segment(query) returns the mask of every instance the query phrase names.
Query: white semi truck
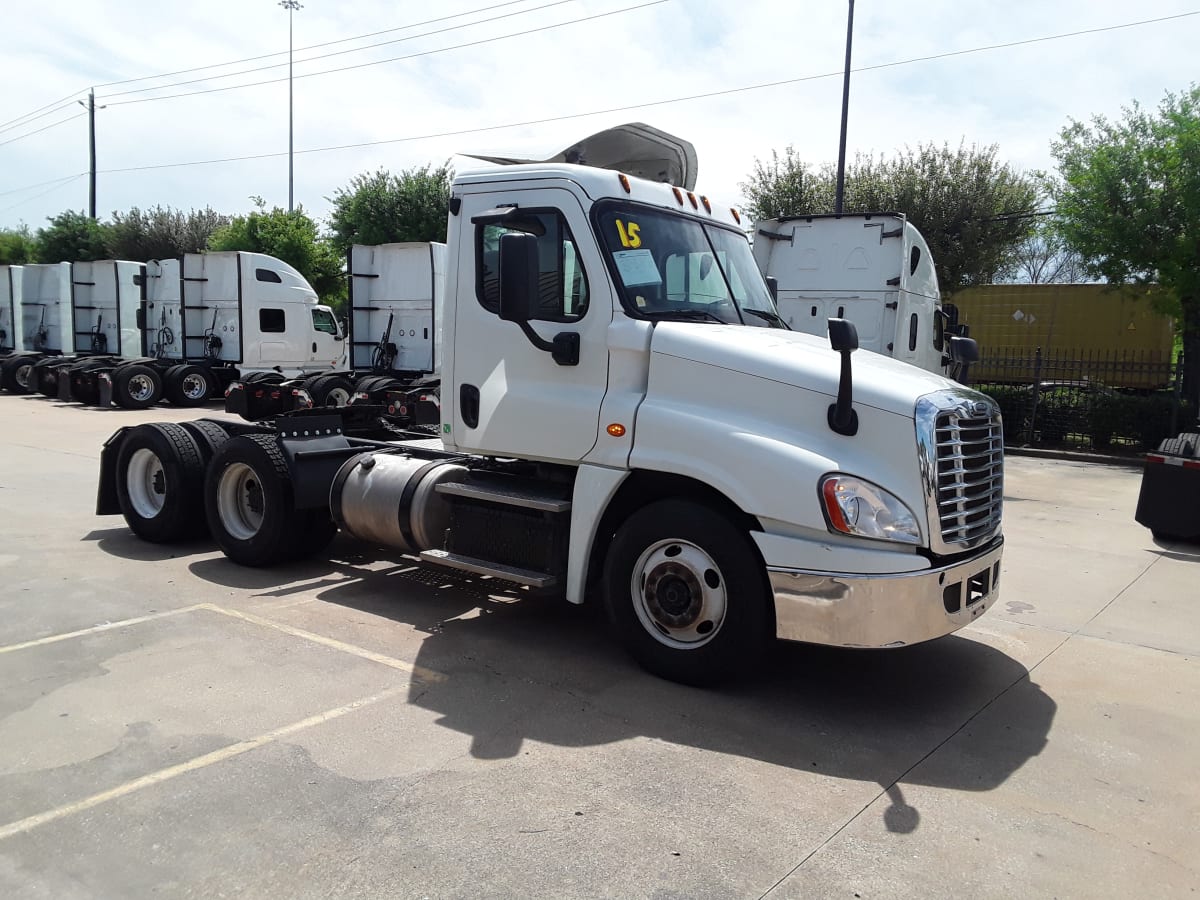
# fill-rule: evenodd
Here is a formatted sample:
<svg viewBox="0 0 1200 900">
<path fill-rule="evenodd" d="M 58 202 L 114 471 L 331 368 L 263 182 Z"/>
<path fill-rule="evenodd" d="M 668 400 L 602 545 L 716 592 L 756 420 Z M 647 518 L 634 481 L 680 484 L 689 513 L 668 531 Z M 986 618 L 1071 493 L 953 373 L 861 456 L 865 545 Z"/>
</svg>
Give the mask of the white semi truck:
<svg viewBox="0 0 1200 900">
<path fill-rule="evenodd" d="M 0 269 L 0 361 L 16 350 L 21 343 L 20 322 L 18 317 L 17 302 L 21 292 L 23 272 L 23 267 L 19 265 L 2 265 Z"/>
<path fill-rule="evenodd" d="M 785 329 L 734 210 L 680 187 L 572 164 L 527 164 L 458 175 L 452 185 L 441 337 L 442 406 L 438 439 L 355 432 L 354 406 L 283 414 L 271 426 L 228 421 L 145 424 L 115 432 L 102 451 L 97 513 L 122 514 L 133 532 L 150 541 L 172 541 L 207 529 L 230 560 L 256 567 L 319 553 L 336 531 L 444 567 L 562 594 L 571 604 L 601 598 L 619 637 L 644 667 L 669 679 L 705 684 L 753 666 L 771 638 L 862 648 L 899 647 L 943 636 L 973 621 L 995 602 L 1000 571 L 1003 464 L 1000 414 L 991 400 L 937 375 L 874 353 L 857 354 L 853 324 L 834 318 L 827 339 Z"/>
<path fill-rule="evenodd" d="M 33 381 L 33 367 L 41 359 L 70 352 L 74 345 L 74 327 L 71 303 L 71 263 L 25 265 L 21 267 L 19 278 L 13 279 L 13 268 L 9 270 L 14 338 L 12 350 L 0 360 L 0 387 L 14 393 L 27 393 L 35 388 Z"/>
<path fill-rule="evenodd" d="M 220 396 L 230 384 L 255 372 L 281 379 L 325 373 L 344 365 L 345 339 L 331 309 L 321 303 L 306 279 L 289 264 L 265 254 L 234 251 L 186 255 L 180 259 L 154 260 L 145 265 L 144 296 L 138 323 L 145 349 L 104 365 L 88 365 L 72 376 L 72 398 L 85 402 L 114 403 L 127 408 L 145 408 L 163 399 L 180 406 L 198 406 Z"/>
<path fill-rule="evenodd" d="M 829 317 L 846 318 L 855 324 L 862 347 L 950 377 L 962 377 L 965 360 L 952 359 L 949 337 L 966 335 L 966 328 L 958 323 L 957 308 L 941 300 L 935 264 L 926 240 L 902 213 L 855 213 L 774 218 L 757 223 L 754 242 L 754 258 L 766 278 L 775 280 L 779 312 L 792 329 L 822 336 Z M 968 346 L 960 342 L 959 349 L 971 356 Z"/>
</svg>

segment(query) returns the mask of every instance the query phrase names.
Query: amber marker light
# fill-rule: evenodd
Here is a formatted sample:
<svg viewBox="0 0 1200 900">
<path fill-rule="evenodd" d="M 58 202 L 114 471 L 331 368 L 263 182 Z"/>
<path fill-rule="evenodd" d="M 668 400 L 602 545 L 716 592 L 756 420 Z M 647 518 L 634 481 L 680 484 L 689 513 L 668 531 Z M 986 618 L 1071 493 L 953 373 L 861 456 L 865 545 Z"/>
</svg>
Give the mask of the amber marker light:
<svg viewBox="0 0 1200 900">
<path fill-rule="evenodd" d="M 688 192 L 687 196 L 690 202 L 694 209 L 698 209 L 698 203 L 696 197 L 693 192 Z"/>
<path fill-rule="evenodd" d="M 735 221 L 735 223 L 740 224 L 741 218 L 736 208 L 730 208 L 730 211 Z"/>
<path fill-rule="evenodd" d="M 608 425 L 606 430 L 609 435 L 619 438 L 625 435 L 627 429 L 622 424 L 616 423 Z"/>
<path fill-rule="evenodd" d="M 700 199 L 705 208 L 707 212 L 711 213 L 711 205 L 709 199 L 705 196 L 701 195 Z"/>
<path fill-rule="evenodd" d="M 619 182 L 626 193 L 631 193 L 631 187 L 629 179 L 624 173 L 618 173 Z"/>
<path fill-rule="evenodd" d="M 683 195 L 681 190 L 677 187 L 672 187 L 673 192 L 676 199 L 678 203 L 682 206 L 683 202 Z"/>
</svg>

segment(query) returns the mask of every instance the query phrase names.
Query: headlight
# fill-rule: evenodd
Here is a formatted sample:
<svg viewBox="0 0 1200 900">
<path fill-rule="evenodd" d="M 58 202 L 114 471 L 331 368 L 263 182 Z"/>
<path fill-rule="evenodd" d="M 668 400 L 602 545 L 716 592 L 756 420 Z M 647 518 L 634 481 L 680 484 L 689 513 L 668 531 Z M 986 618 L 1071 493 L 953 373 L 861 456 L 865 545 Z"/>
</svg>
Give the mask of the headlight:
<svg viewBox="0 0 1200 900">
<path fill-rule="evenodd" d="M 920 531 L 915 516 L 905 504 L 889 492 L 870 482 L 848 475 L 834 474 L 823 477 L 820 487 L 826 518 L 831 530 L 855 536 L 913 544 L 920 544 Z"/>
</svg>

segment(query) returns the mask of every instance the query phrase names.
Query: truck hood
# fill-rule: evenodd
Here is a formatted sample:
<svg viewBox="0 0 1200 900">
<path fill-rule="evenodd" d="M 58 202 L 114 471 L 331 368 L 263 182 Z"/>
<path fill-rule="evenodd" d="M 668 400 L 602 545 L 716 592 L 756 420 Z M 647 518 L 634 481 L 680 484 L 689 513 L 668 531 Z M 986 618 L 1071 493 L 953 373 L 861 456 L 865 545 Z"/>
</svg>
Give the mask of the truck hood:
<svg viewBox="0 0 1200 900">
<path fill-rule="evenodd" d="M 651 352 L 749 375 L 836 397 L 840 375 L 841 356 L 831 349 L 828 340 L 794 331 L 734 325 L 661 321 L 655 324 Z M 912 418 L 917 398 L 928 393 L 956 386 L 956 382 L 871 351 L 859 350 L 851 354 L 855 405 L 865 405 Z"/>
</svg>

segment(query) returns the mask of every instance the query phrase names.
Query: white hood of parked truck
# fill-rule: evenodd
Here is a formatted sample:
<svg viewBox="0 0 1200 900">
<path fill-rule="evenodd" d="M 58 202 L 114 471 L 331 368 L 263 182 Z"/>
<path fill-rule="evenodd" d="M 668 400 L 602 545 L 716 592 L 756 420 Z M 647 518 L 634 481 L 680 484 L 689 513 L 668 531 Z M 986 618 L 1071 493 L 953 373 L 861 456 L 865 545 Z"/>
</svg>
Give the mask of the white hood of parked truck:
<svg viewBox="0 0 1200 900">
<path fill-rule="evenodd" d="M 734 325 L 664 321 L 656 324 L 651 347 L 652 352 L 749 375 L 836 397 L 840 375 L 841 356 L 831 349 L 828 340 L 793 331 Z M 859 350 L 851 354 L 854 405 L 866 405 L 911 418 L 917 398 L 925 394 L 955 386 L 954 381 L 871 351 Z"/>
</svg>

